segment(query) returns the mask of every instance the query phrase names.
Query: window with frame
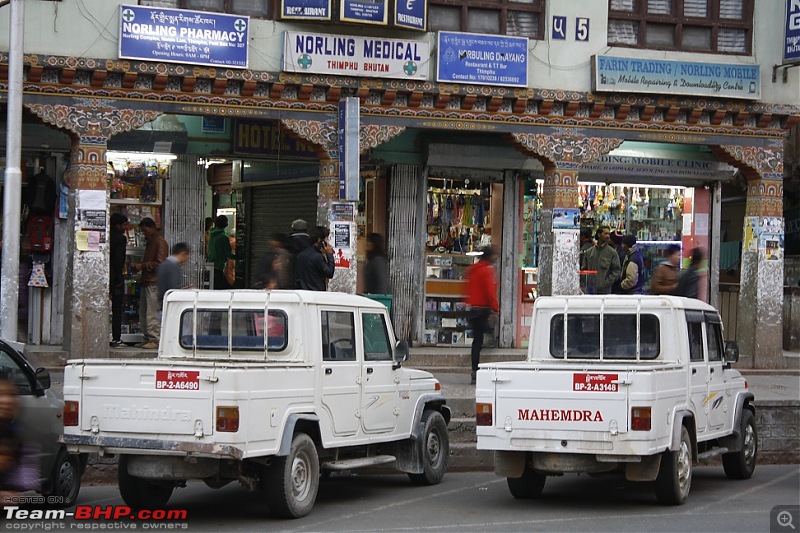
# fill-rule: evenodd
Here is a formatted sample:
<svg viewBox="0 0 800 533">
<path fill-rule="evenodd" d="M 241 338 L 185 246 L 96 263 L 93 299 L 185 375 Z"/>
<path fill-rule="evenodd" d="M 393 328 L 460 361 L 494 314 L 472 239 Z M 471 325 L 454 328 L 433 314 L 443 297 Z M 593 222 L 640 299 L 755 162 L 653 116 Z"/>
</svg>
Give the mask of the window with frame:
<svg viewBox="0 0 800 533">
<path fill-rule="evenodd" d="M 322 311 L 321 316 L 322 351 L 323 361 L 356 361 L 354 316 L 353 312 L 338 311 Z"/>
<path fill-rule="evenodd" d="M 429 0 L 428 7 L 429 31 L 455 31 L 524 37 L 532 39 L 542 39 L 544 30 L 544 0 Z"/>
<path fill-rule="evenodd" d="M 373 313 L 362 313 L 363 332 L 362 336 L 364 344 L 364 361 L 392 361 L 392 349 L 390 343 L 387 326 L 383 314 Z"/>
<path fill-rule="evenodd" d="M 257 351 L 264 351 L 264 310 L 234 310 L 230 318 L 227 309 L 197 309 L 196 317 L 193 310 L 187 310 L 182 313 L 180 323 L 180 344 L 182 348 L 192 350 L 195 346 L 195 340 L 197 349 L 224 351 L 228 349 L 229 336 L 232 350 Z M 270 309 L 268 314 L 267 343 L 268 351 L 284 351 L 288 344 L 288 316 L 283 310 Z"/>
<path fill-rule="evenodd" d="M 639 315 L 637 325 L 637 315 L 632 313 L 616 314 L 602 314 L 602 322 L 600 314 L 568 314 L 565 327 L 564 314 L 554 315 L 551 320 L 550 353 L 554 358 L 564 358 L 565 350 L 567 359 L 600 359 L 600 331 L 602 323 L 603 359 L 636 359 L 638 350 L 640 359 L 656 359 L 660 353 L 660 321 L 656 315 L 648 314 Z"/>
<path fill-rule="evenodd" d="M 25 395 L 29 395 L 33 393 L 33 386 L 27 374 L 12 356 L 4 351 L 0 349 L 0 379 L 12 381 L 18 387 L 18 394 Z"/>
<path fill-rule="evenodd" d="M 715 313 L 706 313 L 706 328 L 707 346 L 708 358 L 710 362 L 718 362 L 723 360 L 723 355 L 724 351 L 722 339 L 721 322 L 719 316 Z"/>
<path fill-rule="evenodd" d="M 273 4 L 271 0 L 179 0 L 179 7 L 183 9 L 243 15 L 258 18 L 272 18 L 273 12 Z"/>
<path fill-rule="evenodd" d="M 686 311 L 687 326 L 690 358 L 690 362 L 702 362 L 705 360 L 704 356 L 702 331 L 703 317 L 701 313 Z"/>
<path fill-rule="evenodd" d="M 609 0 L 608 45 L 653 49 L 736 54 L 750 54 L 752 50 L 753 26 L 753 0 Z"/>
</svg>

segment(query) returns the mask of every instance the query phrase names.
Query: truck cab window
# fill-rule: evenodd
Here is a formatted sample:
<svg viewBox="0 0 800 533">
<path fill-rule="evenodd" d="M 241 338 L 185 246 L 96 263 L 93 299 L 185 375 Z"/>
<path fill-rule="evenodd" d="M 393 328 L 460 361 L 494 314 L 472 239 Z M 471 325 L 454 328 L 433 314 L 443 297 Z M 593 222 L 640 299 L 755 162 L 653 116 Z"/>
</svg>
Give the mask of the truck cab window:
<svg viewBox="0 0 800 533">
<path fill-rule="evenodd" d="M 362 316 L 363 326 L 364 360 L 369 361 L 392 360 L 392 353 L 386 325 L 383 314 L 373 313 L 365 313 Z"/>
<path fill-rule="evenodd" d="M 704 360 L 703 351 L 702 328 L 702 322 L 687 322 L 688 335 L 689 339 L 690 359 L 693 362 L 701 362 Z"/>
<path fill-rule="evenodd" d="M 335 311 L 321 311 L 322 347 L 323 361 L 356 361 L 355 344 L 355 337 L 354 314 L 351 312 Z"/>
</svg>

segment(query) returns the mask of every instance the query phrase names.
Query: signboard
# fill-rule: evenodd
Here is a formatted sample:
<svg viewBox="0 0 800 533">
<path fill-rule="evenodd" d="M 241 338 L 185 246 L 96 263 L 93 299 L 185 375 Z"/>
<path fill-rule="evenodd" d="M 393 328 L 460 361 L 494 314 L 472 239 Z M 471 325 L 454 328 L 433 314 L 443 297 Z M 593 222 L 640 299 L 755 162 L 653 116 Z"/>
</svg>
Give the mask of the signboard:
<svg viewBox="0 0 800 533">
<path fill-rule="evenodd" d="M 678 183 L 683 183 L 688 179 L 708 181 L 727 180 L 732 177 L 735 169 L 728 164 L 711 160 L 689 159 L 673 159 L 665 157 L 630 156 L 609 155 L 601 156 L 597 161 L 585 163 L 581 167 L 581 179 L 587 180 L 596 179 L 604 181 L 610 176 L 614 176 L 616 181 L 657 178 L 662 184 L 669 184 L 669 180 L 674 180 Z"/>
<path fill-rule="evenodd" d="M 353 22 L 367 24 L 382 25 L 386 25 L 388 21 L 388 0 L 340 0 L 340 20 L 346 22 Z"/>
<path fill-rule="evenodd" d="M 427 26 L 427 0 L 395 0 L 394 25 L 398 27 L 421 31 L 425 31 Z"/>
<path fill-rule="evenodd" d="M 438 32 L 437 81 L 472 84 L 527 87 L 528 73 L 528 38 L 449 32 Z"/>
<path fill-rule="evenodd" d="M 282 0 L 281 5 L 281 18 L 288 20 L 331 20 L 331 0 Z"/>
<path fill-rule="evenodd" d="M 248 68 L 249 17 L 195 11 L 122 5 L 120 9 L 119 57 L 123 58 L 238 68 Z"/>
<path fill-rule="evenodd" d="M 760 69 L 758 65 L 742 65 L 628 58 L 609 56 L 593 56 L 593 90 L 597 91 L 630 93 L 637 92 L 663 94 L 726 97 L 757 100 L 761 98 Z"/>
<path fill-rule="evenodd" d="M 360 102 L 357 97 L 349 97 L 339 101 L 338 124 L 339 164 L 339 173 L 340 185 L 339 198 L 357 202 L 359 198 L 359 156 Z"/>
<path fill-rule="evenodd" d="M 786 20 L 784 42 L 784 63 L 800 62 L 800 0 L 786 0 Z"/>
<path fill-rule="evenodd" d="M 286 31 L 283 62 L 283 71 L 351 76 L 361 76 L 425 80 L 428 76 L 428 66 L 430 55 L 428 42 L 372 37 L 339 35 Z"/>
<path fill-rule="evenodd" d="M 202 116 L 202 131 L 205 133 L 224 133 L 225 129 L 225 118 L 217 116 Z"/>
<path fill-rule="evenodd" d="M 305 159 L 318 160 L 315 144 L 294 138 L 281 128 L 279 121 L 270 121 L 238 118 L 233 121 L 233 153 L 238 154 L 268 156 L 292 159 Z"/>
</svg>

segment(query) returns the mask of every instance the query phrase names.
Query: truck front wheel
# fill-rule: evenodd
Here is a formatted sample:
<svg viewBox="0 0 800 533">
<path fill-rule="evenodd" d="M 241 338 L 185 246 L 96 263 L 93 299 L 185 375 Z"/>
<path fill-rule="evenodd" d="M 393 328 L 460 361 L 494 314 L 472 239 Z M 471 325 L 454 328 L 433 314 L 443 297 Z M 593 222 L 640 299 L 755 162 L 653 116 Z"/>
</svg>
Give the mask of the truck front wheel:
<svg viewBox="0 0 800 533">
<path fill-rule="evenodd" d="M 739 451 L 725 454 L 722 455 L 723 466 L 726 474 L 730 479 L 749 479 L 752 475 L 756 466 L 757 452 L 757 433 L 753 414 L 749 409 L 745 409 L 742 415 L 740 429 L 741 446 Z"/>
<path fill-rule="evenodd" d="M 420 435 L 421 453 L 423 473 L 418 474 L 408 473 L 409 478 L 414 485 L 434 485 L 440 483 L 446 471 L 449 457 L 449 440 L 446 422 L 441 413 L 434 410 L 425 410 L 421 418 L 422 431 Z"/>
<path fill-rule="evenodd" d="M 167 482 L 157 482 L 133 476 L 128 472 L 128 456 L 122 454 L 119 458 L 118 471 L 118 481 L 120 492 L 122 498 L 128 506 L 136 510 L 145 509 L 151 510 L 156 509 L 163 509 L 169 500 L 174 489 L 174 484 Z"/>
<path fill-rule="evenodd" d="M 264 488 L 267 493 L 267 501 L 273 515 L 285 518 L 299 518 L 305 516 L 312 510 L 319 489 L 320 475 L 319 459 L 315 445 L 312 439 L 304 433 L 299 433 L 294 436 L 288 456 L 275 458 L 272 465 L 267 469 Z"/>
<path fill-rule="evenodd" d="M 546 476 L 527 467 L 526 467 L 521 477 L 517 478 L 507 478 L 507 483 L 509 490 L 514 498 L 519 499 L 534 499 L 539 497 L 543 490 L 546 480 Z"/>
<path fill-rule="evenodd" d="M 664 452 L 655 485 L 656 495 L 659 502 L 664 504 L 677 505 L 683 504 L 686 500 L 690 490 L 692 478 L 692 447 L 688 431 L 684 425 L 681 430 L 681 440 L 678 450 Z"/>
</svg>

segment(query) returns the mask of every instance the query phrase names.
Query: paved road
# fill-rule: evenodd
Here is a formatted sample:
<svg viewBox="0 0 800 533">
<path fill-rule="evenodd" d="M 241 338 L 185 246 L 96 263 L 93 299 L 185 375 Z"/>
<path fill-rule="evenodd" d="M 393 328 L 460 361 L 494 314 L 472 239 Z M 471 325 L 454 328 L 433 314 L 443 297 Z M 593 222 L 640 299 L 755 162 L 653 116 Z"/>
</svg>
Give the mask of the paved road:
<svg viewBox="0 0 800 533">
<path fill-rule="evenodd" d="M 751 480 L 730 482 L 719 467 L 703 467 L 696 469 L 689 501 L 678 508 L 657 505 L 649 485 L 627 483 L 620 477 L 594 478 L 574 475 L 548 479 L 542 499 L 533 501 L 516 500 L 511 497 L 504 480 L 487 473 L 448 474 L 441 485 L 433 487 L 412 487 L 405 476 L 348 476 L 323 481 L 315 509 L 309 516 L 298 520 L 278 520 L 268 516 L 259 494 L 231 485 L 215 492 L 196 482 L 175 492 L 169 506 L 173 509 L 187 509 L 189 521 L 172 524 L 188 531 L 273 531 L 302 532 L 315 531 L 356 533 L 377 531 L 508 532 L 514 531 L 617 532 L 664 531 L 687 532 L 770 532 L 770 509 L 780 504 L 797 506 L 800 501 L 800 466 L 759 466 Z M 122 503 L 115 486 L 84 487 L 79 503 L 83 505 L 118 505 Z M 118 530 L 135 524 L 129 521 L 106 524 Z M 6 519 L 0 526 L 0 530 L 21 530 Z M 796 533 L 787 527 L 776 526 L 775 532 Z M 793 525 L 800 528 L 795 511 Z M 146 524 L 139 523 L 140 532 Z"/>
</svg>

